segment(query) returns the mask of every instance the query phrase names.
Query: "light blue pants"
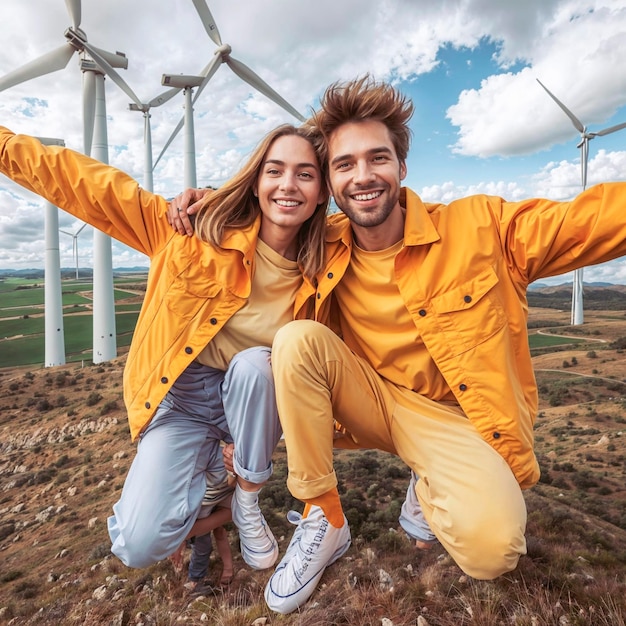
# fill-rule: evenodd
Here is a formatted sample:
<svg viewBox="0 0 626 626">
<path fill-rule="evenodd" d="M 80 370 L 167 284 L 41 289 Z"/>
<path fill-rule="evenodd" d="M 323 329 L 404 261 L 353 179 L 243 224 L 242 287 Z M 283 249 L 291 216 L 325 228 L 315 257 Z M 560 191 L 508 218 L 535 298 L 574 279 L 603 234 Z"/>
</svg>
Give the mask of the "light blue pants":
<svg viewBox="0 0 626 626">
<path fill-rule="evenodd" d="M 172 554 L 183 541 L 196 520 L 205 490 L 205 470 L 223 463 L 220 441 L 235 442 L 235 471 L 250 482 L 262 483 L 272 474 L 271 456 L 282 433 L 276 407 L 274 385 L 271 369 L 269 348 L 259 347 L 243 351 L 234 357 L 226 372 L 192 362 L 172 387 L 159 406 L 151 422 L 140 438 L 136 454 L 126 479 L 121 496 L 108 520 L 108 528 L 114 554 L 126 565 L 132 567 L 145 567 Z"/>
<path fill-rule="evenodd" d="M 399 518 L 399 523 L 409 537 L 415 540 L 419 540 L 425 542 L 433 542 L 437 539 L 425 518 L 415 490 L 417 481 L 420 479 L 415 472 L 411 470 L 411 478 L 408 486 L 405 500 L 401 508 L 401 512 Z"/>
</svg>

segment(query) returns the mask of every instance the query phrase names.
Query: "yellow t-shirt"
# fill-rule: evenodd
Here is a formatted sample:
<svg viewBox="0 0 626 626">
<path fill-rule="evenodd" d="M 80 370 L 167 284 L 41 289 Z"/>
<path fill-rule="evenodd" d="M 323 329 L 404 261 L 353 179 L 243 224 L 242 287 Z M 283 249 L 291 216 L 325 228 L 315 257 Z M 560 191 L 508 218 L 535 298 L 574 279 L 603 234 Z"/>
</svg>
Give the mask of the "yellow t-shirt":
<svg viewBox="0 0 626 626">
<path fill-rule="evenodd" d="M 281 256 L 258 238 L 254 261 L 250 298 L 245 305 L 231 317 L 220 331 L 198 356 L 197 360 L 203 364 L 225 371 L 234 355 L 249 347 L 262 346 L 271 347 L 275 334 L 280 327 L 293 320 L 295 294 L 302 285 L 302 275 L 297 263 Z"/>
<path fill-rule="evenodd" d="M 389 248 L 378 251 L 366 251 L 353 244 L 351 262 L 334 292 L 340 305 L 342 330 L 345 343 L 357 354 L 365 358 L 380 375 L 397 385 L 412 390 L 435 400 L 452 400 L 453 396 L 448 385 L 430 356 L 404 303 L 397 286 L 394 274 L 395 255 L 402 249 L 403 240 Z"/>
</svg>

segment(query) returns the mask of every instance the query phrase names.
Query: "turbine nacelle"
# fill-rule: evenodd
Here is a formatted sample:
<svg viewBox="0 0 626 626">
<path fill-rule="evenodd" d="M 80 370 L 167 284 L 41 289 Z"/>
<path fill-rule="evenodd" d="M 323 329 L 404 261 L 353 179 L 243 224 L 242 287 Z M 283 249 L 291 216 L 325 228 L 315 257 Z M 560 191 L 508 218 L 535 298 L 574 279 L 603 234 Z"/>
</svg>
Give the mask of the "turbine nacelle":
<svg viewBox="0 0 626 626">
<path fill-rule="evenodd" d="M 132 111 L 138 112 L 142 112 L 144 115 L 148 114 L 149 110 L 149 105 L 145 104 L 139 105 L 135 103 L 131 103 L 128 105 L 128 109 Z"/>
<path fill-rule="evenodd" d="M 178 89 L 183 89 L 197 87 L 204 81 L 205 77 L 201 76 L 187 75 L 175 75 L 163 74 L 161 84 L 164 86 L 172 87 Z"/>
</svg>

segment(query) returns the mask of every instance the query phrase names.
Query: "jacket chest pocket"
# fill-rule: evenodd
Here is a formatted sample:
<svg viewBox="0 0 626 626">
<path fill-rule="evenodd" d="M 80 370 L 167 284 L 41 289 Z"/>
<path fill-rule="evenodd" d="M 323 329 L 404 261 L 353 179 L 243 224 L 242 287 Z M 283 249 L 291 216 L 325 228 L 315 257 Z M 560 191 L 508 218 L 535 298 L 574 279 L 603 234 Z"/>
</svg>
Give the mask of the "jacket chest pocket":
<svg viewBox="0 0 626 626">
<path fill-rule="evenodd" d="M 499 296 L 498 284 L 499 280 L 493 268 L 489 267 L 451 290 L 431 299 L 431 305 L 436 315 L 438 327 L 446 333 L 445 341 L 455 353 L 462 353 L 484 342 L 503 328 L 506 323 L 506 316 L 504 307 Z"/>
<path fill-rule="evenodd" d="M 190 264 L 183 268 L 177 267 L 169 262 L 167 266 L 168 280 L 168 288 L 164 298 L 164 303 L 168 310 L 179 318 L 192 319 L 205 304 L 207 300 L 215 297 L 221 290 L 221 286 L 207 276 L 200 268 Z"/>
</svg>

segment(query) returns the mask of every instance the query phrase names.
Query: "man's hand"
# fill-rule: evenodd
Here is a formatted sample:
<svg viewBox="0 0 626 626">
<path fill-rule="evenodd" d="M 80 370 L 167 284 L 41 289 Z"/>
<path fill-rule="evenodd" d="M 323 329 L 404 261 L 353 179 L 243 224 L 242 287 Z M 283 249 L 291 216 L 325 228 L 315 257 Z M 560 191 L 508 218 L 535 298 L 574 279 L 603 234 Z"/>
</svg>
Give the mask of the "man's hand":
<svg viewBox="0 0 626 626">
<path fill-rule="evenodd" d="M 196 214 L 202 205 L 202 200 L 206 194 L 212 190 L 208 189 L 197 189 L 189 188 L 170 201 L 167 216 L 168 222 L 172 228 L 181 234 L 193 235 L 194 229 L 189 216 Z"/>
</svg>

